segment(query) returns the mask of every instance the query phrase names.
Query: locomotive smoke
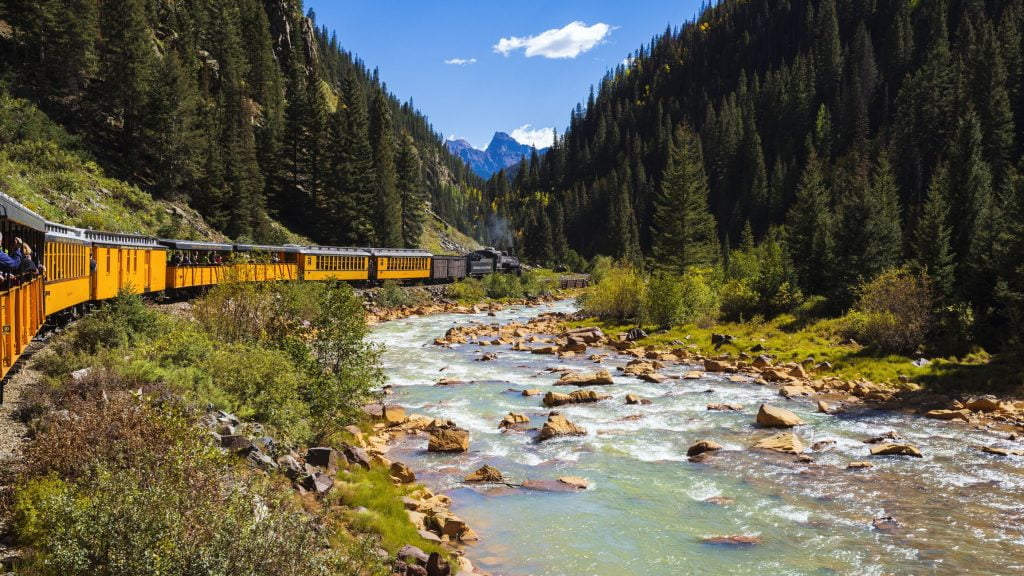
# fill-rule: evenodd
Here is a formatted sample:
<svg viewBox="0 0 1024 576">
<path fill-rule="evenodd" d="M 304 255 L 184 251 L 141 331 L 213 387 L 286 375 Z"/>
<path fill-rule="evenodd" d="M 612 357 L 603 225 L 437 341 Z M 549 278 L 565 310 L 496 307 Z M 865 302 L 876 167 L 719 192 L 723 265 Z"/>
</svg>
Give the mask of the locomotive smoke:
<svg viewBox="0 0 1024 576">
<path fill-rule="evenodd" d="M 510 249 L 513 245 L 513 240 L 511 228 L 506 218 L 497 214 L 491 214 L 486 221 L 486 233 L 490 245 L 500 249 Z"/>
</svg>

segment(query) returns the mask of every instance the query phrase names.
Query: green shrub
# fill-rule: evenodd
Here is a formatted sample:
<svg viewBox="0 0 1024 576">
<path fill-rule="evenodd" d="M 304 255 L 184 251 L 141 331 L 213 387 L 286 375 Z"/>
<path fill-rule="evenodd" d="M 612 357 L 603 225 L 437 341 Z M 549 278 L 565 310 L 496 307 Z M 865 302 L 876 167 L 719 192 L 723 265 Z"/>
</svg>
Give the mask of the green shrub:
<svg viewBox="0 0 1024 576">
<path fill-rule="evenodd" d="M 620 265 L 601 274 L 601 279 L 579 298 L 579 306 L 587 314 L 606 320 L 621 322 L 640 319 L 645 296 L 646 284 L 644 279 L 635 268 Z"/>
<path fill-rule="evenodd" d="M 599 284 L 605 277 L 609 273 L 617 267 L 614 260 L 610 256 L 598 255 L 592 259 L 587 269 L 591 276 L 591 280 L 592 284 Z"/>
<path fill-rule="evenodd" d="M 215 351 L 203 362 L 203 370 L 212 380 L 213 386 L 222 390 L 231 401 L 230 406 L 218 406 L 234 412 L 240 418 L 251 419 L 270 425 L 290 439 L 304 439 L 310 434 L 306 423 L 309 413 L 300 393 L 307 375 L 294 365 L 290 357 L 282 351 L 241 344 L 231 344 Z"/>
<path fill-rule="evenodd" d="M 408 293 L 396 281 L 385 281 L 377 295 L 376 303 L 385 308 L 399 308 L 413 305 L 413 300 Z"/>
<path fill-rule="evenodd" d="M 720 291 L 721 307 L 721 313 L 724 319 L 731 321 L 742 321 L 749 318 L 758 313 L 761 300 L 759 295 L 745 280 L 732 279 L 724 283 Z"/>
<path fill-rule="evenodd" d="M 147 339 L 157 336 L 165 326 L 162 316 L 143 302 L 140 296 L 123 291 L 108 302 L 96 313 L 79 321 L 75 326 L 73 344 L 74 350 L 95 354 L 101 348 L 119 348 L 125 346 L 134 346 Z"/>
<path fill-rule="evenodd" d="M 465 278 L 465 279 L 455 282 L 448 286 L 446 290 L 448 296 L 462 303 L 469 304 L 480 302 L 486 298 L 486 290 L 482 281 L 476 278 Z"/>
<path fill-rule="evenodd" d="M 666 329 L 679 324 L 684 314 L 682 284 L 679 278 L 669 273 L 656 273 L 649 279 L 645 293 L 645 299 L 643 313 L 645 323 L 650 323 L 659 328 Z"/>
<path fill-rule="evenodd" d="M 523 298 L 523 287 L 518 277 L 512 274 L 500 273 L 489 274 L 485 280 L 486 294 L 489 298 L 495 299 L 518 298 Z"/>
<path fill-rule="evenodd" d="M 681 307 L 682 309 L 680 323 L 693 323 L 703 326 L 708 326 L 714 323 L 719 313 L 720 303 L 719 299 L 718 286 L 720 282 L 720 275 L 716 269 L 695 267 L 687 270 L 680 280 Z"/>
<path fill-rule="evenodd" d="M 929 279 L 923 274 L 915 274 L 904 268 L 898 268 L 886 272 L 861 287 L 857 304 L 847 320 L 848 330 L 853 337 L 884 352 L 899 353 L 912 353 L 923 344 L 932 324 L 932 305 L 934 297 Z"/>
<path fill-rule="evenodd" d="M 541 296 L 550 294 L 559 287 L 559 275 L 549 270 L 539 269 L 524 272 L 520 278 L 523 294 L 528 297 Z"/>
</svg>

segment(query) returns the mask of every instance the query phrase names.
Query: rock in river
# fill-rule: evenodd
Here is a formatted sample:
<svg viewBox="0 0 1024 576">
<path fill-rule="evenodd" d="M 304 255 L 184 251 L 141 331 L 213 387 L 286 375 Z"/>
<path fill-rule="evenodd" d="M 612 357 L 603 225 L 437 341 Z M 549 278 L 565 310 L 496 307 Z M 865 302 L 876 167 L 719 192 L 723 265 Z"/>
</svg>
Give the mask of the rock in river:
<svg viewBox="0 0 1024 576">
<path fill-rule="evenodd" d="M 602 369 L 594 372 L 574 372 L 565 374 L 554 384 L 558 386 L 581 386 L 604 385 L 609 385 L 613 384 L 612 375 L 606 370 Z"/>
<path fill-rule="evenodd" d="M 465 482 L 472 483 L 482 482 L 493 483 L 503 482 L 503 474 L 497 469 L 489 465 L 485 465 L 469 475 L 465 478 Z"/>
<path fill-rule="evenodd" d="M 469 447 L 469 431 L 467 430 L 455 427 L 449 427 L 445 428 L 437 428 L 431 431 L 429 441 L 428 448 L 428 452 L 454 453 L 467 452 Z"/>
<path fill-rule="evenodd" d="M 910 444 L 905 444 L 887 443 L 873 446 L 870 451 L 871 455 L 898 455 L 911 456 L 921 458 L 922 454 L 918 448 Z"/>
<path fill-rule="evenodd" d="M 767 450 L 784 453 L 797 454 L 803 452 L 804 446 L 799 438 L 793 432 L 786 432 L 765 438 L 759 441 L 752 446 L 753 449 Z"/>
<path fill-rule="evenodd" d="M 554 437 L 571 435 L 576 436 L 581 436 L 586 435 L 586 430 L 576 425 L 569 421 L 561 414 L 557 412 L 551 412 L 540 432 L 539 438 L 540 442 Z"/>
<path fill-rule="evenodd" d="M 600 394 L 592 390 L 580 390 L 567 394 L 563 394 L 555 392 L 549 392 L 544 396 L 543 401 L 544 405 L 550 407 L 554 407 L 571 404 L 589 403 L 596 402 L 609 398 L 609 396 Z"/>
<path fill-rule="evenodd" d="M 715 442 L 710 440 L 700 440 L 688 448 L 687 453 L 687 457 L 693 457 L 707 452 L 723 450 L 722 446 Z"/>
<path fill-rule="evenodd" d="M 756 417 L 756 422 L 762 426 L 769 427 L 790 427 L 802 425 L 803 421 L 792 412 L 782 408 L 772 406 L 762 403 Z"/>
</svg>

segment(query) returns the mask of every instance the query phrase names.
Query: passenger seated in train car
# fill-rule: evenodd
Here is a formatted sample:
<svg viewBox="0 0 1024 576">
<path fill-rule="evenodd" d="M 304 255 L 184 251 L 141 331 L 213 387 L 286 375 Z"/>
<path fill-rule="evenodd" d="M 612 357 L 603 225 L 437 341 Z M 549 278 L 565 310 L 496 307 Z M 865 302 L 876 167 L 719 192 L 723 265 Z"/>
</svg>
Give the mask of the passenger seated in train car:
<svg viewBox="0 0 1024 576">
<path fill-rule="evenodd" d="M 273 253 L 271 257 L 271 262 L 275 264 L 280 263 L 280 259 L 277 254 L 278 253 Z"/>
<path fill-rule="evenodd" d="M 223 256 L 218 253 L 214 253 L 213 260 L 214 258 L 214 264 L 219 266 L 224 264 L 224 261 Z"/>
<path fill-rule="evenodd" d="M 20 274 L 34 277 L 44 272 L 45 268 L 37 263 L 35 255 L 30 246 L 26 243 L 22 243 L 22 260 L 19 269 Z"/>
<path fill-rule="evenodd" d="M 174 251 L 170 258 L 170 265 L 174 266 L 178 266 L 182 265 L 184 259 L 180 251 Z"/>
<path fill-rule="evenodd" d="M 8 274 L 17 273 L 20 268 L 23 256 L 22 250 L 23 242 L 20 237 L 15 237 L 14 242 L 14 251 L 13 255 L 8 255 L 5 250 L 0 250 L 0 271 Z M 2 243 L 2 233 L 0 233 L 0 243 Z"/>
</svg>

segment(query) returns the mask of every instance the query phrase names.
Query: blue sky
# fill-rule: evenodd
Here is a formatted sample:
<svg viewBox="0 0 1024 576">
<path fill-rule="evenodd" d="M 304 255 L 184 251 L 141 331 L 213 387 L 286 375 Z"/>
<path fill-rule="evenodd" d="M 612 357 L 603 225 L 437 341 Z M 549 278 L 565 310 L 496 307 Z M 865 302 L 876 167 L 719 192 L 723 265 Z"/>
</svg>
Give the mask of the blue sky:
<svg viewBox="0 0 1024 576">
<path fill-rule="evenodd" d="M 552 127 L 564 132 L 572 107 L 586 99 L 590 85 L 671 23 L 675 27 L 692 18 L 700 8 L 699 0 L 645 0 L 638 2 L 603 0 L 520 0 L 513 2 L 454 0 L 306 0 L 305 6 L 316 11 L 317 23 L 337 32 L 341 46 L 359 56 L 370 68 L 377 67 L 389 89 L 404 101 L 410 98 L 444 136 L 464 138 L 477 148 L 485 148 L 495 130 L 507 132 L 528 143 L 546 145 Z"/>
</svg>

